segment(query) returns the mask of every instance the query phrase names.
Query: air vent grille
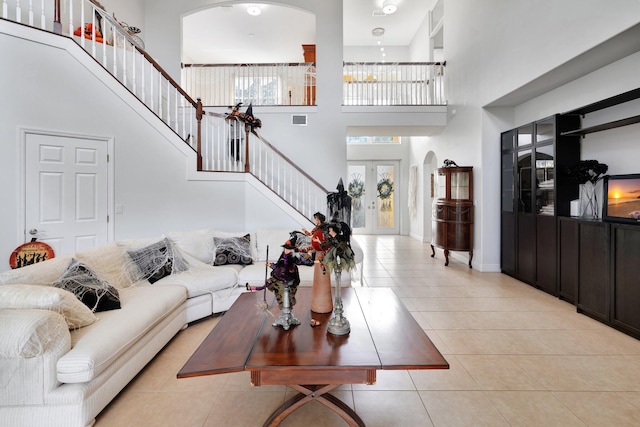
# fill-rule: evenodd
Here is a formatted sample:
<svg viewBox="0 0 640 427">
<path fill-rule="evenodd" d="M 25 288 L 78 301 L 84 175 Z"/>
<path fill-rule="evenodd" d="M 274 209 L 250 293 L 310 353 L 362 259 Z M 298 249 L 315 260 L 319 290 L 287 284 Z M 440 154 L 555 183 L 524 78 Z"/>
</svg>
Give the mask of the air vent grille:
<svg viewBox="0 0 640 427">
<path fill-rule="evenodd" d="M 292 125 L 297 126 L 307 126 L 307 115 L 294 114 L 293 116 L 292 114 Z"/>
</svg>

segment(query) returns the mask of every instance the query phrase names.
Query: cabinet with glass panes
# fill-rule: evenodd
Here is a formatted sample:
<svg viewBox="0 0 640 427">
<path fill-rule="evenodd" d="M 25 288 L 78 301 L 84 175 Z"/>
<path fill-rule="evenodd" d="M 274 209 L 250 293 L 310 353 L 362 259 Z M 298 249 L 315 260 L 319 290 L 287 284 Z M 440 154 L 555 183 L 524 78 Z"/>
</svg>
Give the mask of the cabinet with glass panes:
<svg viewBox="0 0 640 427">
<path fill-rule="evenodd" d="M 558 295 L 557 270 L 556 217 L 569 211 L 569 206 L 565 182 L 558 182 L 557 177 L 579 159 L 579 143 L 560 136 L 560 132 L 565 128 L 566 122 L 558 123 L 558 115 L 550 117 L 509 130 L 501 135 L 501 168 L 502 186 L 501 221 L 501 268 L 503 272 L 554 295 Z"/>
<path fill-rule="evenodd" d="M 468 264 L 471 269 L 473 253 L 473 171 L 472 167 L 447 166 L 437 169 L 434 178 L 434 198 L 432 220 L 432 257 L 435 257 L 435 247 L 444 249 L 445 265 L 449 265 L 449 251 L 469 251 L 469 260 Z"/>
</svg>

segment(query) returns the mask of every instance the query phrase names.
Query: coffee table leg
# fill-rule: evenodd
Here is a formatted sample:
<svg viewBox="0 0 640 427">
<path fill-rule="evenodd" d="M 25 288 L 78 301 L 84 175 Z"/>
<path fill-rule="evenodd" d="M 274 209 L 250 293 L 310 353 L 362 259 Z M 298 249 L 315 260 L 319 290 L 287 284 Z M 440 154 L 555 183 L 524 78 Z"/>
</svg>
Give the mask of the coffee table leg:
<svg viewBox="0 0 640 427">
<path fill-rule="evenodd" d="M 351 427 L 365 427 L 365 424 L 355 411 L 339 399 L 327 393 L 340 385 L 322 385 L 318 386 L 311 385 L 307 386 L 299 385 L 290 385 L 288 386 L 300 392 L 288 400 L 275 411 L 272 414 L 264 423 L 262 427 L 277 427 L 286 417 L 305 404 L 310 402 L 316 400 L 335 412 L 348 423 Z"/>
</svg>

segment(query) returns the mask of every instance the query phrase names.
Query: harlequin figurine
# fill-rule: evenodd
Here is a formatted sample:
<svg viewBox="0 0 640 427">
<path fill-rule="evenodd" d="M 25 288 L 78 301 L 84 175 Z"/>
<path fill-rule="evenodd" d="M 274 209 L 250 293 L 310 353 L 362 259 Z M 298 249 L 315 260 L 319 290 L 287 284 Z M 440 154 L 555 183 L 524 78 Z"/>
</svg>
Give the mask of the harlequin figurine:
<svg viewBox="0 0 640 427">
<path fill-rule="evenodd" d="M 291 309 L 296 303 L 295 296 L 300 280 L 296 258 L 294 252 L 296 245 L 295 238 L 288 240 L 282 245 L 283 251 L 276 263 L 269 263 L 272 269 L 271 276 L 267 281 L 267 288 L 275 294 L 278 305 L 282 313 L 274 322 L 272 326 L 281 326 L 287 331 L 291 325 L 296 325 L 301 324 L 299 320 L 292 316 Z"/>
</svg>

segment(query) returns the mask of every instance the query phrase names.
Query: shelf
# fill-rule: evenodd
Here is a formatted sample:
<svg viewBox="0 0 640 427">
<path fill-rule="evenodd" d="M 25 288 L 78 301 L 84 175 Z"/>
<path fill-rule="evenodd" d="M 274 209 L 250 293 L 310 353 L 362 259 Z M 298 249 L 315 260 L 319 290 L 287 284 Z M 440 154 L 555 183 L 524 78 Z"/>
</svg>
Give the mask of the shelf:
<svg viewBox="0 0 640 427">
<path fill-rule="evenodd" d="M 585 128 L 564 132 L 561 133 L 561 136 L 573 136 L 584 135 L 597 132 L 616 128 L 633 124 L 640 123 L 640 115 L 635 116 L 619 120 Z"/>
<path fill-rule="evenodd" d="M 563 115 L 583 115 L 600 110 L 636 99 L 640 98 L 640 88 L 639 88 L 593 103 L 588 105 L 580 108 L 563 113 Z"/>
</svg>

